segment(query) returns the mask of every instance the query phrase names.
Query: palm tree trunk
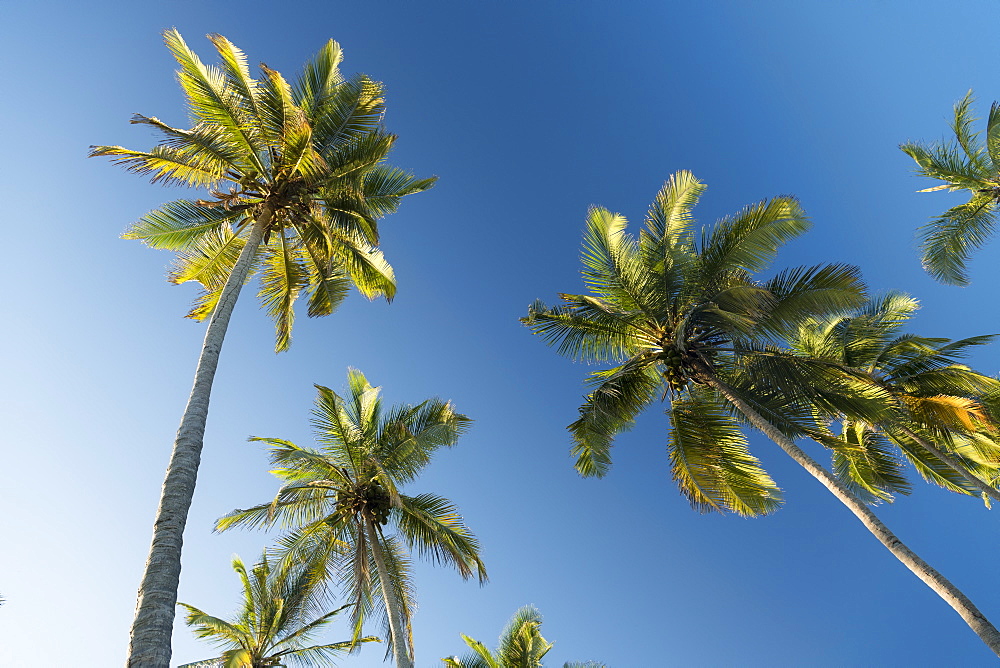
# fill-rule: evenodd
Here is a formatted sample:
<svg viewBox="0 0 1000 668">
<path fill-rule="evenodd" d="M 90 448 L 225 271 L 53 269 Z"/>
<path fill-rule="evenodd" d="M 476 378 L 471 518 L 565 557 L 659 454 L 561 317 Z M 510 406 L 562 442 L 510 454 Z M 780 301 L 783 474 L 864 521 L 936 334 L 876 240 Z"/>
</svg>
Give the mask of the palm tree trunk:
<svg viewBox="0 0 1000 668">
<path fill-rule="evenodd" d="M 1000 656 L 1000 633 L 962 592 L 900 541 L 871 511 L 865 504 L 848 490 L 838 479 L 828 472 L 747 404 L 736 396 L 730 388 L 714 377 L 706 377 L 706 382 L 721 394 L 745 416 L 750 423 L 762 432 L 812 475 L 853 512 L 880 542 L 908 568 L 952 607 L 993 652 Z"/>
<path fill-rule="evenodd" d="M 265 205 L 252 227 L 249 236 L 225 285 L 209 322 L 195 374 L 193 387 L 179 427 L 163 485 L 154 524 L 153 538 L 138 595 L 137 609 L 132 628 L 127 664 L 129 668 L 168 668 L 171 655 L 171 641 L 181 563 L 182 537 L 194 491 L 200 459 L 212 385 L 225 335 L 235 304 L 272 215 L 270 207 Z"/>
<path fill-rule="evenodd" d="M 914 441 L 922 448 L 944 463 L 955 471 L 967 481 L 982 492 L 995 500 L 1000 501 L 1000 491 L 990 486 L 978 477 L 973 475 L 951 457 L 947 454 L 939 449 L 931 443 L 905 427 L 899 427 L 902 432 Z"/>
<path fill-rule="evenodd" d="M 408 642 L 400 602 L 391 583 L 381 546 L 378 540 L 378 533 L 372 520 L 365 519 L 365 528 L 379 575 L 380 584 L 388 615 L 392 637 L 392 648 L 397 668 L 413 668 L 413 663 L 407 652 Z"/>
</svg>

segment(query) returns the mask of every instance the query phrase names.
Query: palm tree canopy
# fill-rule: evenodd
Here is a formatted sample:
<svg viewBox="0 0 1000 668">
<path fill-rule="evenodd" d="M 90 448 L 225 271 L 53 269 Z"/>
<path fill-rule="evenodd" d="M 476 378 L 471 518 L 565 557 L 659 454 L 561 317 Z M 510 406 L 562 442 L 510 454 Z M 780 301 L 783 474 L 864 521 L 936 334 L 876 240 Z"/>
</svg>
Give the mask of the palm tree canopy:
<svg viewBox="0 0 1000 668">
<path fill-rule="evenodd" d="M 442 663 L 449 668 L 541 668 L 543 658 L 554 645 L 541 636 L 540 627 L 543 619 L 535 607 L 529 605 L 521 608 L 513 615 L 501 632 L 496 651 L 491 651 L 484 644 L 465 635 L 461 636 L 473 652 L 461 658 L 456 656 L 443 658 Z M 603 664 L 594 662 L 580 663 L 565 663 L 563 668 L 603 668 Z"/>
<path fill-rule="evenodd" d="M 988 241 L 996 225 L 997 207 L 1000 200 L 1000 104 L 993 102 L 987 121 L 985 138 L 972 129 L 976 119 L 972 110 L 973 98 L 971 89 L 955 106 L 951 129 L 954 138 L 931 143 L 908 142 L 899 147 L 917 163 L 917 174 L 944 182 L 918 192 L 943 191 L 968 191 L 969 201 L 950 208 L 919 230 L 923 266 L 936 279 L 945 283 L 964 286 L 968 284 L 967 262 L 973 252 Z"/>
<path fill-rule="evenodd" d="M 401 486 L 414 480 L 439 447 L 454 445 L 472 422 L 449 403 L 434 398 L 415 405 L 383 406 L 380 388 L 372 386 L 361 372 L 351 369 L 348 375 L 348 390 L 343 397 L 327 387 L 319 386 L 313 422 L 319 449 L 304 448 L 282 439 L 257 438 L 270 446 L 273 472 L 284 483 L 273 501 L 228 514 L 217 522 L 217 529 L 279 525 L 292 530 L 279 541 L 286 562 L 302 559 L 325 565 L 318 570 L 334 573 L 351 601 L 356 633 L 360 633 L 365 618 L 373 612 L 387 621 L 383 600 L 375 594 L 381 586 L 373 547 L 369 541 L 366 525 L 373 527 L 390 578 L 388 584 L 402 603 L 404 620 L 409 618 L 414 598 L 410 570 L 409 551 L 455 568 L 464 579 L 476 575 L 482 583 L 487 574 L 481 558 L 479 543 L 465 525 L 455 506 L 442 497 L 427 493 L 412 495 L 401 492 Z"/>
<path fill-rule="evenodd" d="M 614 362 L 618 366 L 589 374 L 592 390 L 571 429 L 580 474 L 603 476 L 609 469 L 613 436 L 631 426 L 636 416 L 656 399 L 670 397 L 671 428 L 668 445 L 675 480 L 695 508 L 758 515 L 773 511 L 780 503 L 780 490 L 751 454 L 740 424 L 727 403 L 705 384 L 707 375 L 741 381 L 742 391 L 756 407 L 808 419 L 815 405 L 856 410 L 873 417 L 886 409 L 887 393 L 837 366 L 794 356 L 776 346 L 805 320 L 855 307 L 864 302 L 864 288 L 856 268 L 844 265 L 822 265 L 784 270 L 764 281 L 753 276 L 769 267 L 781 245 L 806 231 L 808 222 L 797 201 L 788 196 L 762 201 L 697 232 L 691 211 L 706 186 L 684 170 L 669 178 L 650 207 L 644 228 L 636 238 L 626 232 L 627 219 L 600 207 L 590 209 L 582 254 L 584 280 L 591 295 L 561 295 L 564 304 L 552 308 L 536 301 L 523 322 L 562 353 L 586 362 Z M 749 359 L 757 366 L 753 374 L 736 375 Z"/>
<path fill-rule="evenodd" d="M 841 422 L 842 434 L 813 433 L 814 438 L 833 450 L 834 470 L 861 498 L 891 500 L 893 493 L 909 493 L 902 459 L 909 461 L 926 480 L 963 494 L 979 494 L 953 470 L 915 443 L 911 434 L 918 433 L 939 444 L 970 472 L 987 481 L 996 481 L 1000 464 L 1000 449 L 995 441 L 996 431 L 983 398 L 998 392 L 998 380 L 972 370 L 961 362 L 971 348 L 989 343 L 994 336 L 979 336 L 955 341 L 911 335 L 902 330 L 920 304 L 906 294 L 892 292 L 873 299 L 860 309 L 804 323 L 789 342 L 795 352 L 813 358 L 830 360 L 864 372 L 897 399 L 898 409 L 885 424 L 875 425 L 843 415 L 828 415 L 824 418 Z"/>
<path fill-rule="evenodd" d="M 240 609 L 232 622 L 210 615 L 191 605 L 179 602 L 187 611 L 186 622 L 199 638 L 208 640 L 225 650 L 221 657 L 189 665 L 215 665 L 221 668 L 256 668 L 282 665 L 335 666 L 334 659 L 356 647 L 356 643 L 378 641 L 374 636 L 345 642 L 313 644 L 313 637 L 348 605 L 315 617 L 320 608 L 322 590 L 308 567 L 277 570 L 265 550 L 259 562 L 249 570 L 237 555 L 231 565 L 242 581 L 243 595 Z"/>
<path fill-rule="evenodd" d="M 152 127 L 163 137 L 149 152 L 114 146 L 91 146 L 91 156 L 106 156 L 132 172 L 150 176 L 153 182 L 187 185 L 205 190 L 204 198 L 172 201 L 140 218 L 123 236 L 178 253 L 169 277 L 172 282 L 198 281 L 204 289 L 188 316 L 200 320 L 211 313 L 255 222 L 267 215 L 264 240 L 251 271 L 260 277 L 259 300 L 276 323 L 276 350 L 288 349 L 297 297 L 308 296 L 308 316 L 328 315 L 338 306 L 353 283 L 364 296 L 393 298 L 395 288 L 393 271 L 378 249 L 378 219 L 396 210 L 402 196 L 429 189 L 436 178 L 419 179 L 384 162 L 396 138 L 381 127 L 384 106 L 383 85 L 361 74 L 347 79 L 338 71 L 342 56 L 339 44 L 330 40 L 291 84 L 278 72 L 261 65 L 261 78 L 252 79 L 245 54 L 221 35 L 209 35 L 222 61 L 217 65 L 205 65 L 174 29 L 164 32 L 165 41 L 180 66 L 178 77 L 190 111 L 192 128 L 179 130 L 154 117 L 135 115 L 131 122 Z"/>
</svg>

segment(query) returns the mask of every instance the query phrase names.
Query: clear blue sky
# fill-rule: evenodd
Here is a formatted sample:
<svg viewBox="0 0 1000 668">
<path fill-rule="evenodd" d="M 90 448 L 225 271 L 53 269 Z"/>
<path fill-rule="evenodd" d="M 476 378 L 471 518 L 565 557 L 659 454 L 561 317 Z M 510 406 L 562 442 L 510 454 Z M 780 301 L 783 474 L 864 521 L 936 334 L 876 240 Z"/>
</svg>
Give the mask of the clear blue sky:
<svg viewBox="0 0 1000 668">
<path fill-rule="evenodd" d="M 298 320 L 290 353 L 273 355 L 271 327 L 250 297 L 238 305 L 215 387 L 202 469 L 186 537 L 180 599 L 221 615 L 233 609 L 238 586 L 228 563 L 234 551 L 251 560 L 271 538 L 255 533 L 211 534 L 212 520 L 236 507 L 270 498 L 276 487 L 254 434 L 308 443 L 313 382 L 341 387 L 347 366 L 359 367 L 395 402 L 447 397 L 477 422 L 460 446 L 441 454 L 413 489 L 434 491 L 455 500 L 483 544 L 491 581 L 483 588 L 428 564 L 415 571 L 420 609 L 413 623 L 418 667 L 463 650 L 460 632 L 491 644 L 508 616 L 528 602 L 543 611 L 552 664 L 595 658 L 615 668 L 670 666 L 986 666 L 994 658 L 952 610 L 889 555 L 834 498 L 766 441 L 753 437 L 754 450 L 786 491 L 786 508 L 762 520 L 697 515 L 668 478 L 664 416 L 653 409 L 617 444 L 615 468 L 606 480 L 581 480 L 572 469 L 564 427 L 576 416 L 587 368 L 557 356 L 516 322 L 532 300 L 580 289 L 578 251 L 586 206 L 600 203 L 639 222 L 658 186 L 675 169 L 690 169 L 711 186 L 697 214 L 704 223 L 765 197 L 795 193 L 815 222 L 814 230 L 783 252 L 782 265 L 830 261 L 858 263 L 875 290 L 906 290 L 924 302 L 916 330 L 954 338 L 1000 331 L 994 302 L 999 277 L 996 245 L 977 256 L 969 289 L 940 287 L 920 272 L 913 230 L 949 201 L 943 193 L 925 194 L 898 142 L 943 137 L 952 103 L 974 87 L 983 112 L 1000 93 L 993 33 L 1000 11 L 994 3 L 644 2 L 325 2 L 6 3 L 0 14 L 3 149 L 4 293 L 2 424 L 0 594 L 0 666 L 120 666 L 169 448 L 189 387 L 204 327 L 181 318 L 196 290 L 164 282 L 169 256 L 117 238 L 129 222 L 182 190 L 160 188 L 85 155 L 88 144 L 152 145 L 151 134 L 126 122 L 134 111 L 183 125 L 186 115 L 160 31 L 175 25 L 207 61 L 213 53 L 203 34 L 221 32 L 259 61 L 291 75 L 330 36 L 344 45 L 346 72 L 364 71 L 388 85 L 387 127 L 401 136 L 392 162 L 441 181 L 383 223 L 384 247 L 401 285 L 391 306 L 354 296 L 331 318 Z M 915 481 L 913 495 L 876 511 L 900 537 L 952 580 L 1000 625 L 1000 512 Z M 174 658 L 180 663 L 214 655 L 178 624 Z M 382 653 L 369 648 L 343 666 L 382 666 Z M 974 361 L 985 372 L 998 373 L 995 346 Z"/>
</svg>

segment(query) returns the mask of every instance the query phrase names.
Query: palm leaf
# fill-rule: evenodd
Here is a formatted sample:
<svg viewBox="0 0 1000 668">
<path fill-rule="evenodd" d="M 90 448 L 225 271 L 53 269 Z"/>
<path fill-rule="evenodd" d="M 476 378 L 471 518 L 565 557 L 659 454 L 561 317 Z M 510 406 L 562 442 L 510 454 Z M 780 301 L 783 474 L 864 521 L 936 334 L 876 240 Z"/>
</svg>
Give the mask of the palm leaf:
<svg viewBox="0 0 1000 668">
<path fill-rule="evenodd" d="M 673 476 L 693 507 L 701 512 L 730 510 L 744 516 L 759 516 L 775 511 L 781 505 L 781 491 L 750 453 L 739 425 L 708 392 L 699 390 L 674 398 L 670 408 L 671 427 L 668 444 Z"/>
</svg>

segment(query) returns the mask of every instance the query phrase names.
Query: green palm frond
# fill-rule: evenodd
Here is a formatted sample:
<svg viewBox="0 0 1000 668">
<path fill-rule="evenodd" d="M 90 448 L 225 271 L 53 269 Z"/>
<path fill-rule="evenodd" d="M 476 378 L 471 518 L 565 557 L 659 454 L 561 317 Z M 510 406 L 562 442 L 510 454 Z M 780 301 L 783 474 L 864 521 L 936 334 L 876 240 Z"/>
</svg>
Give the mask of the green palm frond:
<svg viewBox="0 0 1000 668">
<path fill-rule="evenodd" d="M 478 556 L 480 549 L 478 541 L 465 525 L 456 507 L 446 499 L 432 494 L 421 494 L 416 496 L 401 495 L 401 504 L 397 511 L 397 524 L 400 534 L 411 549 L 437 563 L 453 566 L 464 579 L 476 576 L 482 583 L 487 580 L 485 566 Z"/>
<path fill-rule="evenodd" d="M 126 239 L 139 239 L 152 248 L 180 251 L 190 251 L 205 236 L 220 229 L 231 230 L 241 224 L 247 216 L 243 210 L 233 210 L 220 207 L 205 207 L 188 200 L 176 200 L 146 214 L 130 227 L 122 236 Z"/>
<path fill-rule="evenodd" d="M 770 294 L 774 304 L 759 321 L 759 326 L 765 331 L 781 337 L 800 326 L 810 318 L 854 308 L 864 303 L 866 297 L 859 269 L 850 265 L 828 264 L 782 270 L 773 278 L 763 283 L 762 288 Z"/>
<path fill-rule="evenodd" d="M 137 151 L 118 146 L 91 146 L 88 157 L 110 157 L 113 164 L 123 167 L 128 172 L 150 177 L 152 184 L 161 183 L 167 185 L 183 185 L 193 187 L 210 187 L 216 185 L 225 175 L 224 166 L 196 155 L 191 155 L 169 146 L 160 145 L 148 151 Z"/>
<path fill-rule="evenodd" d="M 758 377 L 775 391 L 784 394 L 791 401 L 802 401 L 810 404 L 829 415 L 847 414 L 869 423 L 880 423 L 894 414 L 896 404 L 891 394 L 872 379 L 869 375 L 846 366 L 825 360 L 801 357 L 770 347 L 748 349 L 744 361 L 747 375 Z"/>
<path fill-rule="evenodd" d="M 344 79 L 338 69 L 343 57 L 340 45 L 331 38 L 305 66 L 293 85 L 293 99 L 303 109 L 310 120 L 317 118 Z"/>
<path fill-rule="evenodd" d="M 919 228 L 918 233 L 924 268 L 936 279 L 945 283 L 962 286 L 969 285 L 967 262 L 973 252 L 983 246 L 993 234 L 997 221 L 997 204 L 992 194 L 976 194 L 967 202 L 950 208 L 926 225 Z"/>
<path fill-rule="evenodd" d="M 727 409 L 707 390 L 697 389 L 673 399 L 669 413 L 671 424 L 668 445 L 673 477 L 694 508 L 702 512 L 717 511 L 731 511 L 744 516 L 759 516 L 775 511 L 781 504 L 781 491 L 748 450 L 748 444 L 738 423 L 729 414 Z"/>
<path fill-rule="evenodd" d="M 614 302 L 619 309 L 627 311 L 640 311 L 646 309 L 643 266 L 638 256 L 638 245 L 634 238 L 625 232 L 627 221 L 624 217 L 599 207 L 592 207 L 588 214 L 581 258 L 584 266 L 583 277 L 586 284 L 597 296 Z"/>
<path fill-rule="evenodd" d="M 887 410 L 879 417 L 873 413 L 861 418 L 851 403 L 809 400 L 821 406 L 827 420 L 842 422 L 844 430 L 839 437 L 824 432 L 820 425 L 803 429 L 807 434 L 833 451 L 835 471 L 852 491 L 869 502 L 891 499 L 893 493 L 907 493 L 908 487 L 896 448 L 929 480 L 954 491 L 968 493 L 974 480 L 966 480 L 935 452 L 935 446 L 969 475 L 988 482 L 996 478 L 995 464 L 957 453 L 953 443 L 960 441 L 968 446 L 969 438 L 987 440 L 986 433 L 995 429 L 983 398 L 998 390 L 997 381 L 956 362 L 974 347 L 990 342 L 991 336 L 970 337 L 959 341 L 900 333 L 920 304 L 903 293 L 888 293 L 872 299 L 863 307 L 801 325 L 791 343 L 797 355 L 827 361 L 831 368 L 839 367 L 863 383 L 865 377 L 888 396 Z M 907 435 L 917 432 L 923 433 L 923 443 Z M 834 386 L 824 382 L 827 391 Z"/>
<path fill-rule="evenodd" d="M 590 382 L 597 386 L 588 396 L 586 402 L 580 409 L 580 417 L 568 427 L 575 443 L 570 453 L 576 458 L 576 469 L 583 476 L 603 477 L 611 467 L 611 449 L 614 436 L 631 428 L 637 415 L 653 400 L 662 386 L 663 380 L 654 366 L 649 361 L 638 359 L 610 370 L 595 372 L 590 375 Z"/>
<path fill-rule="evenodd" d="M 199 121 L 216 126 L 225 132 L 228 140 L 239 146 L 242 154 L 254 167 L 256 171 L 263 174 L 266 170 L 262 158 L 266 153 L 266 147 L 262 140 L 258 119 L 249 118 L 246 110 L 247 100 L 242 98 L 228 83 L 224 74 L 218 67 L 205 65 L 187 45 L 176 29 L 164 31 L 164 40 L 180 67 L 177 76 L 188 102 L 189 109 L 193 117 Z"/>
<path fill-rule="evenodd" d="M 283 351 L 289 347 L 294 316 L 294 303 L 299 294 L 308 283 L 308 274 L 291 242 L 281 231 L 262 252 L 260 291 L 258 295 L 269 316 L 274 320 L 276 328 L 276 351 Z"/>
<path fill-rule="evenodd" d="M 363 75 L 357 75 L 338 84 L 326 98 L 326 104 L 316 108 L 324 113 L 317 114 L 313 124 L 313 131 L 319 151 L 323 154 L 328 150 L 345 142 L 362 137 L 379 128 L 385 110 L 383 85 Z"/>
<path fill-rule="evenodd" d="M 946 464 L 929 453 L 914 440 L 904 433 L 889 426 L 887 432 L 910 464 L 914 467 L 923 479 L 928 482 L 953 492 L 974 496 L 978 495 L 978 491 L 957 472 Z M 956 456 L 957 460 L 966 468 L 974 471 L 961 456 Z"/>
<path fill-rule="evenodd" d="M 954 140 L 927 144 L 912 142 L 903 144 L 899 147 L 916 162 L 918 175 L 942 181 L 941 185 L 920 191 L 925 192 L 944 189 L 969 191 L 969 201 L 951 208 L 918 230 L 923 267 L 940 282 L 956 285 L 967 285 L 969 281 L 966 265 L 971 254 L 986 243 L 996 227 L 997 207 L 1000 188 L 1000 109 L 994 104 L 989 114 L 985 144 L 971 127 L 976 120 L 972 114 L 972 90 L 956 104 L 951 128 Z"/>
<path fill-rule="evenodd" d="M 550 308 L 538 300 L 529 307 L 528 316 L 520 320 L 550 345 L 556 345 L 560 354 L 582 361 L 600 361 L 619 360 L 634 348 L 633 324 L 644 320 L 642 314 L 621 311 L 593 297 L 564 295 L 564 304 Z M 648 341 L 650 346 L 655 345 L 655 338 Z"/>
<path fill-rule="evenodd" d="M 780 246 L 805 232 L 810 224 L 797 200 L 790 197 L 779 197 L 749 206 L 736 215 L 723 219 L 712 228 L 703 231 L 700 256 L 705 281 L 714 282 L 727 273 L 737 269 L 753 272 L 763 271 L 773 262 Z"/>
<path fill-rule="evenodd" d="M 845 423 L 840 441 L 823 441 L 825 445 L 833 450 L 834 473 L 857 495 L 868 502 L 893 500 L 893 494 L 910 494 L 910 488 L 901 462 L 887 438 L 881 433 L 860 422 Z"/>
</svg>

